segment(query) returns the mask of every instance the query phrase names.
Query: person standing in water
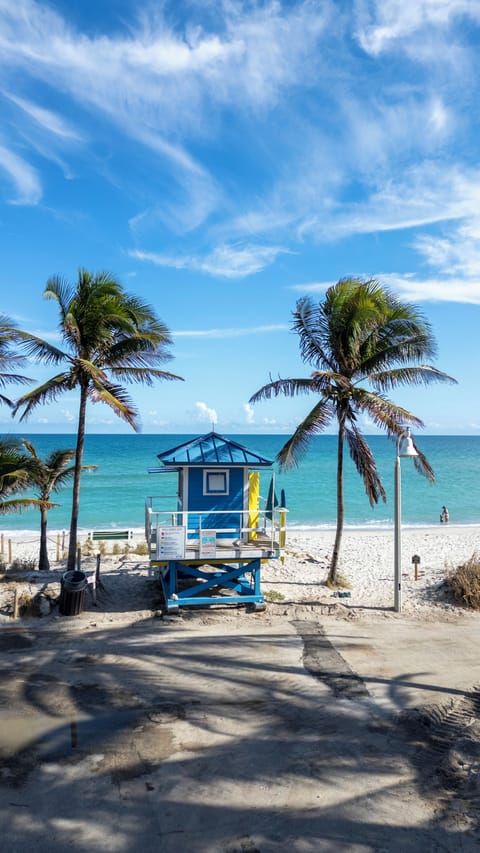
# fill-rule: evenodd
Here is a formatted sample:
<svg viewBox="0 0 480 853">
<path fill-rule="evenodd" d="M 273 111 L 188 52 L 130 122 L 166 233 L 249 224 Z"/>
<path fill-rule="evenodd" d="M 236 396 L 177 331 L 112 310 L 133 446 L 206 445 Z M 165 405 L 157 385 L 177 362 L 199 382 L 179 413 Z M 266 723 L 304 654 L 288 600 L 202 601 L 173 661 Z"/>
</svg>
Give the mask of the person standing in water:
<svg viewBox="0 0 480 853">
<path fill-rule="evenodd" d="M 440 522 L 443 523 L 448 523 L 449 521 L 449 512 L 447 507 L 443 505 L 440 515 Z"/>
</svg>

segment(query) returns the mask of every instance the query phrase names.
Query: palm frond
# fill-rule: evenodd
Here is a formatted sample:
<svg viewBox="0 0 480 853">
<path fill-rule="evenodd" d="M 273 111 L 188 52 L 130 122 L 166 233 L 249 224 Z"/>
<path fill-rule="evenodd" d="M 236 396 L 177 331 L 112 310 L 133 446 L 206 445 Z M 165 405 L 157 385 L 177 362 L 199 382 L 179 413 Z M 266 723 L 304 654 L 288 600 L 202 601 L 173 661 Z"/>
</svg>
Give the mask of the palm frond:
<svg viewBox="0 0 480 853">
<path fill-rule="evenodd" d="M 429 482 L 434 483 L 435 481 L 435 475 L 433 469 L 428 461 L 426 457 L 420 450 L 416 444 L 414 439 L 413 443 L 418 455 L 417 457 L 413 457 L 415 467 L 418 473 L 426 477 Z"/>
<path fill-rule="evenodd" d="M 296 309 L 293 315 L 293 323 L 292 328 L 300 337 L 300 352 L 303 361 L 313 365 L 318 368 L 322 365 L 334 371 L 337 367 L 328 346 L 329 336 L 328 322 L 322 305 L 316 305 L 309 298 L 305 297 L 297 301 Z"/>
<path fill-rule="evenodd" d="M 350 455 L 364 483 L 367 496 L 372 507 L 382 498 L 385 503 L 386 499 L 386 494 L 377 469 L 374 457 L 370 448 L 364 437 L 354 424 L 351 428 L 345 425 L 345 436 L 349 449 Z"/>
<path fill-rule="evenodd" d="M 41 509 L 44 502 L 40 500 L 32 498 L 13 498 L 0 502 L 0 515 L 4 515 L 11 514 L 15 512 L 20 512 L 24 509 L 36 508 Z"/>
<path fill-rule="evenodd" d="M 7 373 L 9 374 L 0 373 L 0 387 L 4 388 L 8 384 L 12 383 L 25 385 L 31 383 L 33 380 L 28 377 L 22 375 Z"/>
<path fill-rule="evenodd" d="M 368 415 L 376 426 L 386 431 L 389 437 L 399 434 L 406 425 L 418 428 L 423 428 L 423 421 L 404 408 L 392 402 L 381 394 L 377 394 L 364 388 L 355 387 L 352 392 L 352 405 L 354 405 L 355 409 Z"/>
<path fill-rule="evenodd" d="M 150 386 L 154 385 L 155 380 L 175 381 L 174 380 L 184 381 L 182 377 L 176 375 L 162 370 L 144 367 L 125 367 L 119 368 L 113 368 L 108 371 L 114 377 L 120 379 L 125 382 L 132 383 L 138 383 Z"/>
<path fill-rule="evenodd" d="M 57 347 L 38 337 L 25 332 L 18 332 L 21 337 L 20 344 L 28 356 L 42 362 L 55 365 L 69 359 L 69 355 Z"/>
<path fill-rule="evenodd" d="M 419 365 L 417 366 L 406 366 L 378 373 L 371 373 L 369 376 L 370 381 L 377 387 L 387 391 L 401 385 L 428 385 L 433 382 L 444 382 L 452 384 L 458 384 L 454 378 L 430 365 Z"/>
<path fill-rule="evenodd" d="M 321 400 L 316 405 L 302 422 L 297 426 L 296 430 L 277 455 L 277 459 L 281 468 L 286 469 L 296 466 L 308 446 L 312 437 L 324 431 L 325 427 L 329 424 L 333 416 L 333 409 L 331 403 L 326 400 Z"/>
<path fill-rule="evenodd" d="M 280 379 L 271 382 L 261 388 L 250 398 L 249 402 L 253 404 L 263 400 L 282 395 L 289 397 L 293 397 L 299 394 L 304 394 L 309 393 L 313 390 L 315 386 L 312 378 L 300 379 Z"/>
<path fill-rule="evenodd" d="M 58 304 L 60 312 L 60 327 L 62 331 L 65 324 L 65 320 L 68 313 L 75 294 L 74 290 L 65 279 L 56 275 L 49 278 L 43 293 L 43 298 L 48 299 L 55 300 Z"/>
<path fill-rule="evenodd" d="M 138 412 L 134 407 L 131 399 L 123 387 L 106 381 L 100 383 L 99 381 L 93 380 L 92 386 L 88 393 L 89 398 L 93 403 L 102 402 L 108 405 L 116 415 L 127 422 L 135 431 L 139 431 L 139 425 L 137 421 L 138 416 Z"/>
<path fill-rule="evenodd" d="M 70 390 L 71 386 L 71 378 L 70 373 L 61 373 L 51 378 L 41 385 L 24 395 L 15 402 L 13 414 L 17 414 L 19 410 L 24 408 L 20 418 L 21 421 L 25 420 L 38 405 L 51 402 L 66 390 Z"/>
<path fill-rule="evenodd" d="M 164 348 L 163 344 L 151 336 L 128 336 L 119 340 L 115 340 L 112 345 L 102 351 L 103 360 L 110 365 L 114 366 L 132 363 L 148 365 L 156 364 L 171 360 L 173 356 Z"/>
</svg>

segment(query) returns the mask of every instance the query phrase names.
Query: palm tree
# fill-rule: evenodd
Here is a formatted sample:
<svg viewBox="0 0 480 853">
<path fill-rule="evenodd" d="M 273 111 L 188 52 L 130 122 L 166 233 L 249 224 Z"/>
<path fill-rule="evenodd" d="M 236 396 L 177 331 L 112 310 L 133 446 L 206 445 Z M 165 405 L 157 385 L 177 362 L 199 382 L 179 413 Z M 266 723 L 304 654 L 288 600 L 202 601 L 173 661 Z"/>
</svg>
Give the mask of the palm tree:
<svg viewBox="0 0 480 853">
<path fill-rule="evenodd" d="M 0 314 L 0 388 L 3 389 L 9 383 L 25 384 L 32 381 L 25 376 L 10 372 L 23 366 L 26 361 L 26 357 L 11 348 L 13 344 L 17 343 L 21 338 L 21 334 L 12 320 L 6 314 Z M 12 401 L 0 392 L 0 402 L 9 406 L 13 405 Z"/>
<path fill-rule="evenodd" d="M 407 410 L 388 399 L 385 393 L 402 385 L 426 385 L 433 381 L 456 382 L 452 377 L 422 362 L 435 356 L 435 341 L 428 322 L 415 306 L 402 302 L 375 280 L 343 279 L 327 290 L 323 302 L 316 304 L 306 297 L 299 300 L 294 313 L 293 330 L 299 334 L 301 359 L 315 368 L 308 378 L 275 380 L 264 386 L 251 397 L 251 403 L 281 395 L 290 396 L 313 393 L 320 398 L 280 451 L 277 458 L 282 469 L 296 464 L 313 436 L 323 431 L 335 419 L 338 425 L 337 470 L 337 518 L 335 542 L 329 570 L 328 582 L 335 585 L 344 521 L 343 466 L 345 441 L 355 465 L 364 482 L 367 495 L 372 506 L 381 498 L 385 501 L 386 495 L 378 473 L 373 455 L 358 425 L 358 415 L 366 415 L 391 438 L 400 435 L 405 424 L 423 428 L 423 422 Z M 433 481 L 434 474 L 426 458 L 417 448 L 419 455 L 415 460 L 417 470 Z"/>
<path fill-rule="evenodd" d="M 168 329 L 158 318 L 153 308 L 136 297 L 127 294 L 119 282 L 107 272 L 93 274 L 81 269 L 75 287 L 56 276 L 49 279 L 43 294 L 45 298 L 56 300 L 60 314 L 59 330 L 66 349 L 60 349 L 35 336 L 22 333 L 22 342 L 27 354 L 51 365 L 67 364 L 64 369 L 16 401 L 14 412 L 22 410 L 21 420 L 27 418 L 36 406 L 56 400 L 63 392 L 79 389 L 79 407 L 68 559 L 66 568 L 73 570 L 75 565 L 80 489 L 80 478 L 83 458 L 87 401 L 107 403 L 116 415 L 139 431 L 138 414 L 129 395 L 120 383 L 130 382 L 151 385 L 155 379 L 175 380 L 182 378 L 157 368 L 159 364 L 171 358 L 166 348 L 171 342 Z"/>
<path fill-rule="evenodd" d="M 47 521 L 48 511 L 56 505 L 50 502 L 51 493 L 59 491 L 65 484 L 73 478 L 76 467 L 68 465 L 75 456 L 75 449 L 57 449 L 52 451 L 45 460 L 41 459 L 32 443 L 24 439 L 22 443 L 29 457 L 30 473 L 30 484 L 36 487 L 41 520 L 40 527 L 40 544 L 38 568 L 42 571 L 50 569 L 47 544 Z"/>
<path fill-rule="evenodd" d="M 28 488 L 31 482 L 31 459 L 25 454 L 21 440 L 14 438 L 0 438 L 0 514 L 3 515 L 19 511 L 22 509 L 37 505 L 37 501 L 30 499 L 22 499 L 15 497 L 20 492 Z"/>
</svg>

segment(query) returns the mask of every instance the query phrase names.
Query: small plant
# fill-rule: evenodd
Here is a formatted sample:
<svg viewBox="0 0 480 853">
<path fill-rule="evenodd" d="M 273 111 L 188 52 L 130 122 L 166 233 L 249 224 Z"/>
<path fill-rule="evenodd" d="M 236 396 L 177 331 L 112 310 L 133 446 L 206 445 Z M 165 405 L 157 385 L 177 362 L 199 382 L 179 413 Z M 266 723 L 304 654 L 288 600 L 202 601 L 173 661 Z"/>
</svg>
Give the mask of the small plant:
<svg viewBox="0 0 480 853">
<path fill-rule="evenodd" d="M 130 546 L 129 544 L 125 544 L 122 552 L 125 555 L 129 555 L 130 551 Z"/>
<path fill-rule="evenodd" d="M 112 553 L 113 555 L 117 555 L 121 554 L 121 547 L 119 543 L 114 543 L 113 547 L 112 548 Z"/>
<path fill-rule="evenodd" d="M 456 568 L 451 570 L 446 578 L 445 585 L 455 600 L 460 602 L 465 605 L 474 609 L 480 609 L 480 555 L 474 553 L 470 559 Z"/>
<path fill-rule="evenodd" d="M 284 595 L 276 590 L 268 590 L 264 595 L 265 599 L 270 602 L 280 602 L 284 600 Z"/>
<path fill-rule="evenodd" d="M 36 563 L 35 559 L 26 559 L 15 559 L 10 565 L 10 571 L 15 572 L 21 572 L 34 571 L 36 568 Z"/>
<path fill-rule="evenodd" d="M 81 547 L 82 555 L 88 557 L 92 555 L 94 550 L 94 543 L 90 540 L 86 540 Z"/>
<path fill-rule="evenodd" d="M 18 614 L 21 616 L 25 616 L 30 615 L 32 607 L 33 598 L 31 594 L 24 592 L 18 595 L 17 602 Z"/>
<path fill-rule="evenodd" d="M 332 583 L 328 578 L 326 582 L 327 588 L 332 589 L 339 589 L 337 588 L 346 589 L 351 589 L 351 585 L 349 581 L 341 575 L 337 573 L 336 582 Z"/>
<path fill-rule="evenodd" d="M 135 553 L 139 555 L 148 555 L 149 551 L 148 546 L 146 542 L 141 542 L 136 545 L 135 549 Z"/>
<path fill-rule="evenodd" d="M 107 555 L 108 551 L 107 550 L 107 543 L 103 540 L 102 540 L 98 543 L 98 547 L 97 549 L 100 554 L 102 557 Z"/>
</svg>

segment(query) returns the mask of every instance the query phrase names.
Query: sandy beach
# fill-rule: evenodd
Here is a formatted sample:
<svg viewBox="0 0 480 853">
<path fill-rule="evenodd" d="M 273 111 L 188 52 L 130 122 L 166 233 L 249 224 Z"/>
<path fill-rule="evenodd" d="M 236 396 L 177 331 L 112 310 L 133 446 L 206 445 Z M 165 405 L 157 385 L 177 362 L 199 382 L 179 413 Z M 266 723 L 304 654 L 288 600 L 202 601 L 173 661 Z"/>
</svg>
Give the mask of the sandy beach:
<svg viewBox="0 0 480 853">
<path fill-rule="evenodd" d="M 410 614 L 452 609 L 451 603 L 446 600 L 442 587 L 446 574 L 453 568 L 464 562 L 480 549 L 480 527 L 469 526 L 439 525 L 438 528 L 405 528 L 402 532 L 402 593 L 403 609 Z M 261 569 L 264 592 L 276 592 L 287 604 L 304 603 L 312 600 L 333 601 L 336 594 L 325 586 L 334 539 L 334 530 L 313 530 L 303 531 L 291 529 L 288 534 L 283 560 L 270 561 Z M 353 530 L 347 528 L 343 533 L 339 573 L 347 582 L 348 602 L 352 607 L 369 609 L 393 607 L 394 578 L 393 529 Z M 8 558 L 9 541 L 12 560 L 34 562 L 38 559 L 38 536 L 33 532 L 7 532 L 3 534 L 4 560 Z M 104 565 L 114 565 L 123 558 L 124 543 L 107 542 L 107 555 L 101 558 Z M 49 534 L 49 556 L 52 569 L 62 570 L 65 561 L 57 562 L 59 533 L 53 532 Z M 137 530 L 130 545 L 131 552 L 144 540 L 143 531 Z M 416 580 L 413 555 L 420 557 Z M 137 560 L 140 565 L 146 559 L 138 554 Z M 79 541 L 87 541 L 85 533 Z"/>
<path fill-rule="evenodd" d="M 403 613 L 393 613 L 393 531 L 345 531 L 340 571 L 349 584 L 350 597 L 340 599 L 325 583 L 334 532 L 289 532 L 285 558 L 263 565 L 263 587 L 268 603 L 265 613 L 248 613 L 243 606 L 186 609 L 178 615 L 160 615 L 158 588 L 144 556 L 133 553 L 102 556 L 97 601 L 87 592 L 83 613 L 62 618 L 55 604 L 43 617 L 11 618 L 14 589 L 58 596 L 64 563 L 52 562 L 51 573 L 7 569 L 0 587 L 0 792 L 0 829 L 16 853 L 60 853 L 69 848 L 80 853 L 129 853 L 139 849 L 148 853 L 383 853 L 411 850 L 475 851 L 480 843 L 480 700 L 478 658 L 480 615 L 452 603 L 443 587 L 446 570 L 469 558 L 478 547 L 480 529 L 454 527 L 403 531 Z M 24 535 L 10 538 L 14 558 L 34 559 L 38 540 Z M 415 581 L 411 557 L 420 555 L 420 577 Z M 82 567 L 93 572 L 95 557 L 83 558 Z"/>
</svg>

